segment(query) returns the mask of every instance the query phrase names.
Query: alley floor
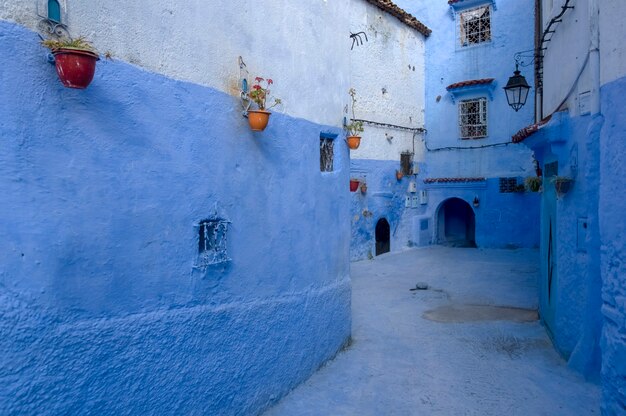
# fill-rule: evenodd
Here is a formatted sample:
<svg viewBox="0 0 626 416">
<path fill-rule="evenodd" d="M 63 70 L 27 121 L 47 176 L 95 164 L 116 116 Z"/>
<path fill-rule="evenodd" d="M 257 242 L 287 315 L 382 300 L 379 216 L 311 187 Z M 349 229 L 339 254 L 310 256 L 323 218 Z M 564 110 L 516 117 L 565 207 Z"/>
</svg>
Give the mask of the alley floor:
<svg viewBox="0 0 626 416">
<path fill-rule="evenodd" d="M 352 284 L 353 340 L 351 345 L 266 413 L 265 416 L 342 415 L 554 415 L 600 415 L 600 389 L 570 369 L 555 351 L 544 329 L 537 319 L 537 301 L 538 253 L 534 250 L 489 250 L 462 248 L 430 247 L 385 256 L 352 264 Z"/>
</svg>

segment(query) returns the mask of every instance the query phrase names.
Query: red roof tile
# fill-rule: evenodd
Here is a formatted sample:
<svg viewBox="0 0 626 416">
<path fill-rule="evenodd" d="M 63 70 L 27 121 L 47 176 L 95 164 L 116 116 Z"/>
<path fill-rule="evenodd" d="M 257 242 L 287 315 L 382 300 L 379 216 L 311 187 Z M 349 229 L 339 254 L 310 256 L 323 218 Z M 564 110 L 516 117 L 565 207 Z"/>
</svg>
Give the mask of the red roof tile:
<svg viewBox="0 0 626 416">
<path fill-rule="evenodd" d="M 484 78 L 486 79 L 469 80 L 455 83 L 448 86 L 446 88 L 448 91 L 454 89 L 460 88 L 468 86 L 478 85 L 489 84 L 493 82 L 495 78 Z"/>
<path fill-rule="evenodd" d="M 374 5 L 399 19 L 402 22 L 408 26 L 413 28 L 427 37 L 431 34 L 432 31 L 417 19 L 413 16 L 389 0 L 365 0 Z"/>
<path fill-rule="evenodd" d="M 450 177 L 446 178 L 428 178 L 424 179 L 424 183 L 428 184 L 435 183 L 458 183 L 479 182 L 483 182 L 487 179 L 483 177 L 467 178 L 461 177 L 453 178 Z"/>
<path fill-rule="evenodd" d="M 548 116 L 539 122 L 534 124 L 532 124 L 519 130 L 516 134 L 512 136 L 512 143 L 519 143 L 523 141 L 539 130 L 543 126 L 549 122 L 552 116 Z"/>
</svg>

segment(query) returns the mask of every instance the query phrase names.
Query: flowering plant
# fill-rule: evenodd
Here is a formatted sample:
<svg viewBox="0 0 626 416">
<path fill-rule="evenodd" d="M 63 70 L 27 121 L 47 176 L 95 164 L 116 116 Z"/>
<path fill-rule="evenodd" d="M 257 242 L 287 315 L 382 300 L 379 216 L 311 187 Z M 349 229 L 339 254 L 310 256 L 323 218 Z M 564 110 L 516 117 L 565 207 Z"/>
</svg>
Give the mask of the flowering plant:
<svg viewBox="0 0 626 416">
<path fill-rule="evenodd" d="M 256 77 L 255 82 L 250 93 L 248 94 L 251 100 L 258 106 L 259 110 L 268 110 L 278 105 L 282 102 L 280 98 L 274 98 L 273 104 L 266 108 L 266 101 L 270 94 L 269 86 L 273 84 L 273 79 L 265 79 L 261 77 Z"/>
</svg>

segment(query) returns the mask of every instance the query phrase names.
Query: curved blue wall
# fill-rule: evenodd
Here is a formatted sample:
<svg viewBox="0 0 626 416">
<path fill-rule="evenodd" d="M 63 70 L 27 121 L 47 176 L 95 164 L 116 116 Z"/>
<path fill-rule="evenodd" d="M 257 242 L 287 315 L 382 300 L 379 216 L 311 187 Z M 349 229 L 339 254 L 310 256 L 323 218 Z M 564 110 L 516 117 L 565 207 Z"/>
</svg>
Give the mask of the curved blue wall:
<svg viewBox="0 0 626 416">
<path fill-rule="evenodd" d="M 85 91 L 63 89 L 35 34 L 11 23 L 0 22 L 2 98 L 0 102 L 0 192 L 2 199 L 0 206 L 0 334 L 0 414 L 254 414 L 278 399 L 338 351 L 350 336 L 349 228 L 348 155 L 346 146 L 335 146 L 335 173 L 319 172 L 319 132 L 342 133 L 335 129 L 275 113 L 266 132 L 251 134 L 237 100 L 212 89 L 167 78 L 121 62 L 100 60 L 93 84 Z M 231 221 L 227 247 L 231 261 L 206 268 L 195 268 L 198 258 L 197 222 L 215 214 Z"/>
</svg>

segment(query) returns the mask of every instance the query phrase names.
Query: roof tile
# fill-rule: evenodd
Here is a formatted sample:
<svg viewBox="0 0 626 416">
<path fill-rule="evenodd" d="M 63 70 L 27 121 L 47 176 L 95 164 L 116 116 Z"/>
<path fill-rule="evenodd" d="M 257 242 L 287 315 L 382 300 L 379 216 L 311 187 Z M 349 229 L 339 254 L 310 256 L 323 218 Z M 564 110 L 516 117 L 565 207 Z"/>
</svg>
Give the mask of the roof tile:
<svg viewBox="0 0 626 416">
<path fill-rule="evenodd" d="M 454 83 L 445 88 L 449 91 L 450 90 L 451 90 L 460 88 L 468 86 L 478 85 L 489 84 L 493 82 L 495 78 L 486 78 L 484 79 L 470 80 Z"/>
<path fill-rule="evenodd" d="M 399 19 L 400 21 L 408 26 L 413 28 L 427 37 L 433 32 L 416 18 L 398 6 L 390 0 L 365 0 L 370 3 L 374 5 Z"/>
</svg>

